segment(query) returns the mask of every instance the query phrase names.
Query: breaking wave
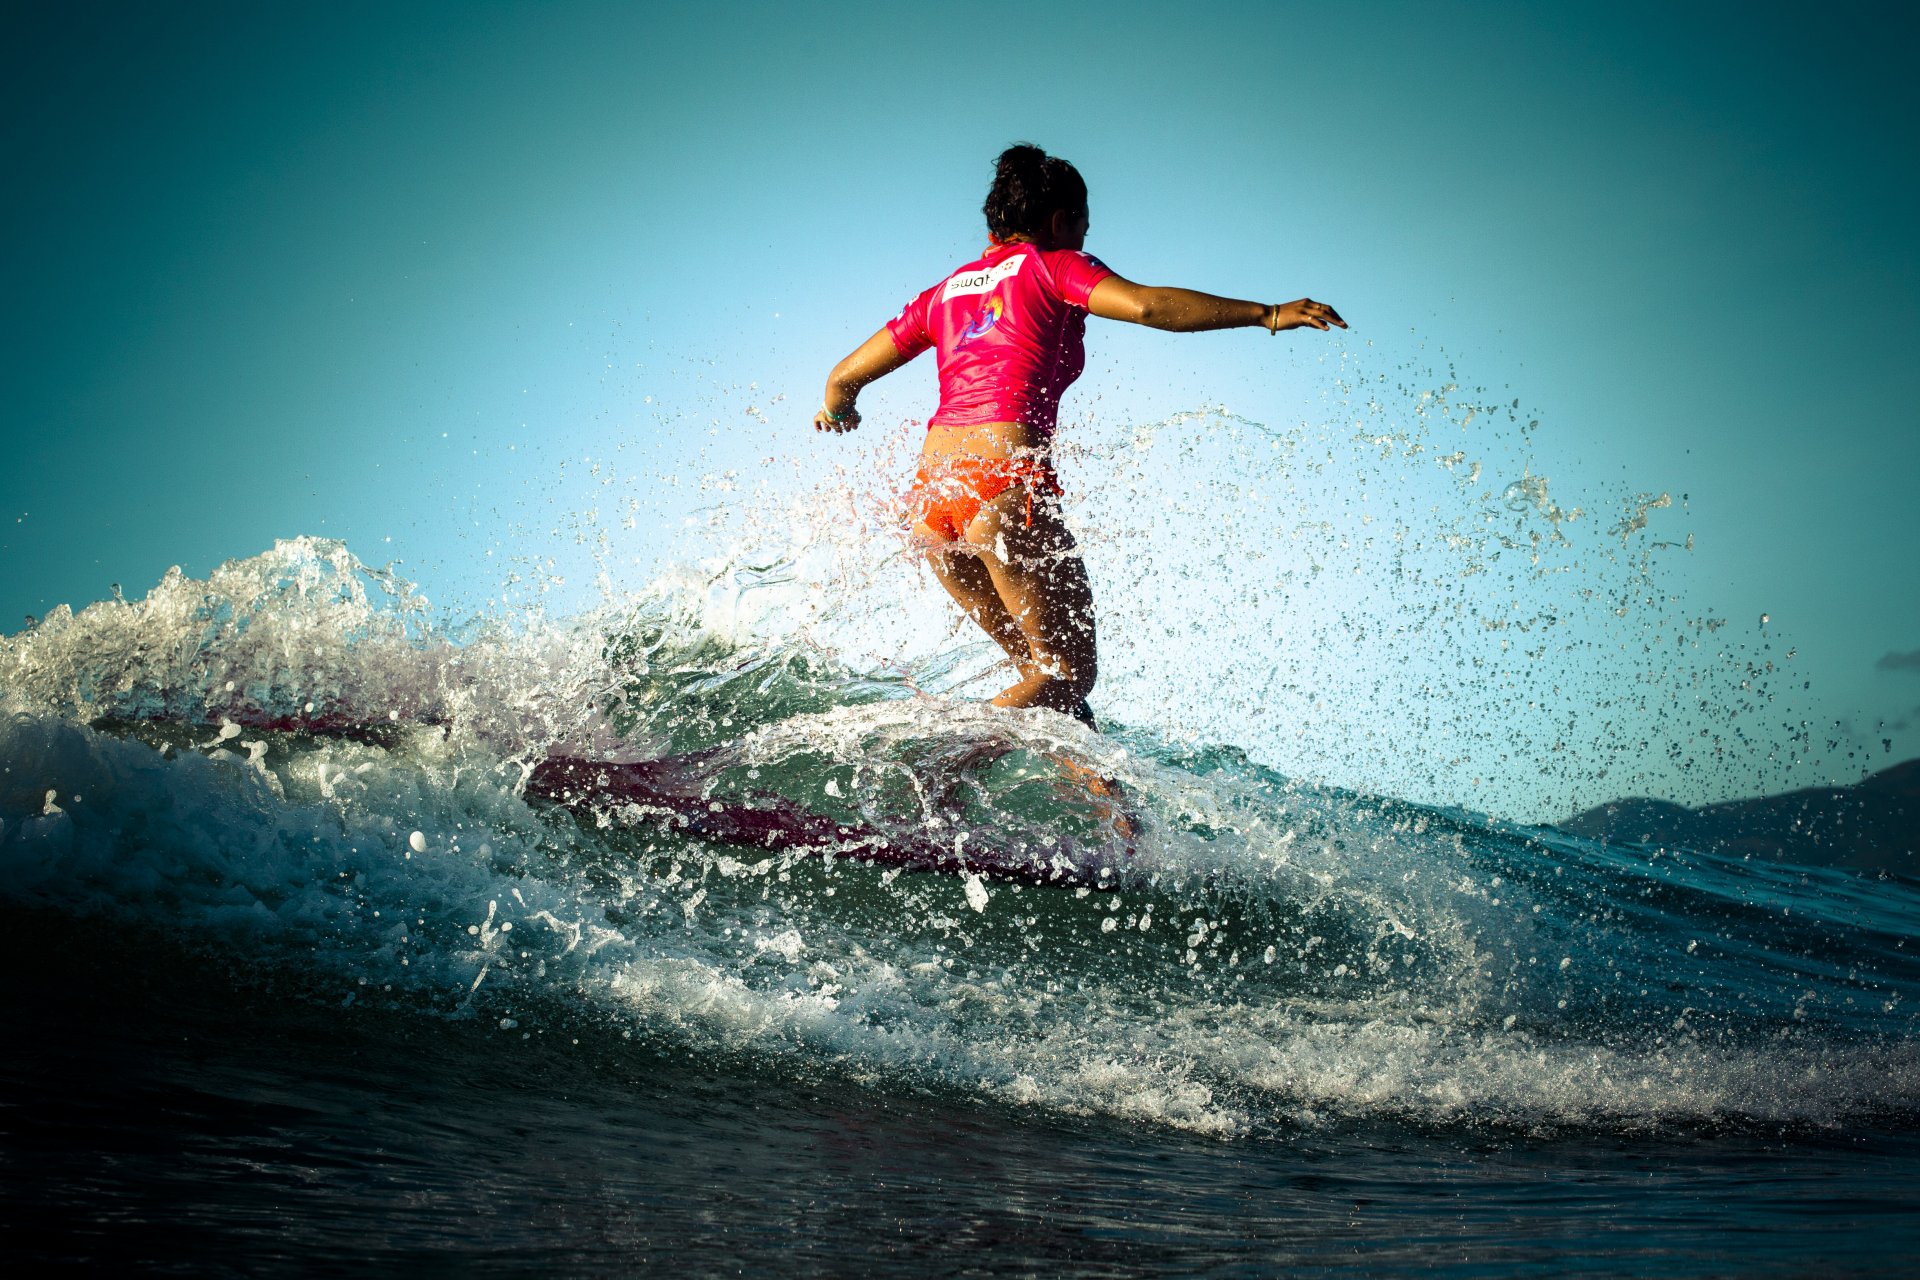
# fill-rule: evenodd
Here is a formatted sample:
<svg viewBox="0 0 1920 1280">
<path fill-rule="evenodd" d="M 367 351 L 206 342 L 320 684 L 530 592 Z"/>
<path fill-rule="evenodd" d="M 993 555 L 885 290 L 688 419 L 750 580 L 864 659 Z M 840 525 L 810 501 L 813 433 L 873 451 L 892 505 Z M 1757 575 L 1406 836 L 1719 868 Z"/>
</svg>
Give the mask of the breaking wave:
<svg viewBox="0 0 1920 1280">
<path fill-rule="evenodd" d="M 789 560 L 732 558 L 564 620 L 441 630 L 407 584 L 321 539 L 293 539 L 195 580 L 174 571 L 141 601 L 106 600 L 0 641 L 0 903 L 140 930 L 274 978 L 288 998 L 379 1004 L 420 1019 L 481 1019 L 507 1036 L 558 1035 L 856 1080 L 878 1090 L 978 1093 L 1014 1106 L 1103 1115 L 1224 1135 L 1355 1120 L 1522 1128 L 1838 1124 L 1914 1114 L 1920 1087 L 1909 1004 L 1920 975 L 1906 942 L 1920 925 L 1920 899 L 1906 882 L 1676 849 L 1620 848 L 1456 809 L 1290 780 L 1229 743 L 1110 719 L 1098 735 L 1052 712 L 995 713 L 953 694 L 973 677 L 949 655 L 877 673 L 743 601 L 793 575 Z M 879 865 L 830 839 L 767 850 L 710 838 L 684 822 L 643 820 L 616 804 L 555 805 L 530 794 L 526 781 L 549 756 L 649 761 L 724 747 L 733 779 L 852 821 L 909 826 L 954 845 L 1113 839 L 1074 778 L 1093 773 L 1120 783 L 1138 826 L 1108 881 L 1069 887 Z"/>
</svg>

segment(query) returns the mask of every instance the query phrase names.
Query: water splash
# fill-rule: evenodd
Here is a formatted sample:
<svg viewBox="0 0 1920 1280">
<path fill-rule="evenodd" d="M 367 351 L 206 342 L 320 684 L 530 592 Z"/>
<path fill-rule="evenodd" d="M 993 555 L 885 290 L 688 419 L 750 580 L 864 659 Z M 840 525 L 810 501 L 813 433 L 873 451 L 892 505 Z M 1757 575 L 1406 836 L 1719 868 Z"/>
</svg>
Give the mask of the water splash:
<svg viewBox="0 0 1920 1280">
<path fill-rule="evenodd" d="M 1685 513 L 1685 497 L 1628 490 L 1568 496 L 1542 471 L 1532 445 L 1541 420 L 1521 403 L 1412 360 L 1396 366 L 1367 346 L 1337 349 L 1315 368 L 1328 389 L 1310 415 L 1280 427 L 1216 406 L 1143 423 L 1095 409 L 1062 427 L 1057 448 L 1069 516 L 1094 583 L 1102 645 L 1095 711 L 1190 744 L 1230 742 L 1290 776 L 1541 821 L 1635 792 L 1698 802 L 1804 784 L 1815 744 L 1788 691 L 1792 650 L 1673 591 L 1662 563 L 1691 549 L 1692 532 L 1666 527 Z M 835 450 L 840 462 L 799 488 L 773 484 L 712 514 L 696 551 L 739 589 L 729 605 L 749 629 L 806 644 L 853 668 L 933 691 L 988 696 L 1008 679 L 1000 654 L 955 611 L 904 547 L 899 504 L 922 428 L 907 421 Z M 743 566 L 776 564 L 780 582 L 742 575 Z"/>
<path fill-rule="evenodd" d="M 991 714 L 839 657 L 828 645 L 846 602 L 807 606 L 805 564 L 760 558 L 710 566 L 566 622 L 453 635 L 436 629 L 404 584 L 367 572 L 335 544 L 296 539 L 195 583 L 173 574 L 142 602 L 108 601 L 0 641 L 0 901 L 153 929 L 333 1001 L 378 1001 L 428 1017 L 478 1018 L 508 1034 L 573 1026 L 701 1057 L 856 1078 L 882 1090 L 980 1092 L 1010 1104 L 1130 1118 L 1221 1134 L 1355 1118 L 1539 1127 L 1838 1122 L 1913 1110 L 1920 1086 L 1907 1007 L 1920 975 L 1905 947 L 1920 910 L 1908 887 L 1675 851 L 1656 856 L 1300 781 L 1181 731 L 1118 728 L 1098 738 L 1052 713 Z M 1035 888 L 974 876 L 903 873 L 796 849 L 773 855 L 588 808 L 577 813 L 528 803 L 522 785 L 530 763 L 555 750 L 685 751 L 726 741 L 771 790 L 958 832 L 1030 817 L 1056 803 L 1030 762 L 1072 749 L 1120 780 L 1144 811 L 1140 861 L 1115 893 Z M 983 734 L 1014 745 L 1003 770 L 953 771 Z M 961 780 L 964 804 L 922 805 L 917 797 Z"/>
</svg>

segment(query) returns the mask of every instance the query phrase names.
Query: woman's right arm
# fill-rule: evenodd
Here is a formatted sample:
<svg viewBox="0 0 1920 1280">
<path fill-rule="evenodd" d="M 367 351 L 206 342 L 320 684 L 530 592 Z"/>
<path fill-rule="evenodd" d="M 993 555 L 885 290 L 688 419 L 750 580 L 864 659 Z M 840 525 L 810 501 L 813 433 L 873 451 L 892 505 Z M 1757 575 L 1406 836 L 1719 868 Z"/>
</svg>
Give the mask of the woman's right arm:
<svg viewBox="0 0 1920 1280">
<path fill-rule="evenodd" d="M 887 328 L 883 327 L 837 364 L 828 377 L 821 410 L 816 413 L 814 425 L 817 430 L 843 432 L 855 429 L 861 420 L 854 404 L 859 390 L 867 384 L 903 366 L 914 357 L 900 350 Z"/>
<path fill-rule="evenodd" d="M 1325 330 L 1332 326 L 1349 327 L 1331 306 L 1308 299 L 1273 305 L 1226 298 L 1186 289 L 1140 285 L 1116 275 L 1107 277 L 1092 289 L 1086 306 L 1090 313 L 1103 318 L 1136 323 L 1171 332 L 1192 332 L 1241 327 L 1264 327 L 1273 333 L 1305 326 Z"/>
</svg>

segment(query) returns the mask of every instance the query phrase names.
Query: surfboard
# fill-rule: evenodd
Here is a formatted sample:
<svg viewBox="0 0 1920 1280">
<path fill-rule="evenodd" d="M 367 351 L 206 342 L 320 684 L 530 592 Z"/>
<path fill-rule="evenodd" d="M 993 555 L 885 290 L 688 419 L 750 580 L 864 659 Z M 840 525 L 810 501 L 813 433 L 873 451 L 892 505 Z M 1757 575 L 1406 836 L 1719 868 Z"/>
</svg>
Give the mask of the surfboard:
<svg viewBox="0 0 1920 1280">
<path fill-rule="evenodd" d="M 653 760 L 621 763 L 553 756 L 535 766 L 527 781 L 526 795 L 576 811 L 597 810 L 631 825 L 652 823 L 708 841 L 767 851 L 795 850 L 911 870 L 983 875 L 1030 884 L 1108 889 L 1118 887 L 1118 874 L 1132 853 L 1130 839 L 1097 848 L 1057 836 L 1049 845 L 1029 840 L 996 838 L 996 833 L 948 825 L 941 834 L 922 828 L 884 830 L 865 822 L 847 821 L 815 812 L 771 790 L 715 796 L 710 785 L 720 769 L 734 762 L 726 748 L 716 748 Z"/>
<path fill-rule="evenodd" d="M 636 827 L 654 825 L 704 841 L 768 853 L 793 851 L 907 870 L 983 876 L 1035 885 L 1114 889 L 1131 858 L 1138 822 L 1119 795 L 1080 766 L 1060 760 L 1062 784 L 1085 791 L 1095 806 L 1108 808 L 1107 839 L 1077 840 L 1062 832 L 1039 838 L 1001 830 L 989 823 L 964 821 L 957 808 L 943 826 L 897 823 L 886 827 L 817 811 L 768 788 L 717 787 L 723 773 L 740 765 L 737 751 L 721 746 L 639 761 L 614 761 L 555 755 L 536 763 L 526 778 L 524 795 L 531 801 Z M 392 750 L 410 725 L 392 721 L 360 721 L 336 714 L 283 715 L 236 707 L 207 722 L 170 715 L 141 716 L 139 723 L 176 725 L 224 741 L 235 729 L 351 740 Z M 1004 751 L 981 745 L 966 753 L 975 767 L 989 764 Z M 133 722 L 112 719 L 95 725 L 109 732 Z"/>
<path fill-rule="evenodd" d="M 633 823 L 657 823 L 700 839 L 767 850 L 800 850 L 919 871 L 958 871 L 1041 885 L 1112 886 L 1112 873 L 1082 864 L 1079 847 L 1064 843 L 1041 850 L 1007 847 L 968 831 L 968 839 L 940 838 L 926 831 L 884 831 L 866 823 L 828 818 L 771 791 L 716 798 L 707 793 L 708 781 L 727 753 L 722 748 L 624 764 L 559 756 L 540 761 L 526 780 L 526 795 L 571 809 L 600 808 Z"/>
</svg>

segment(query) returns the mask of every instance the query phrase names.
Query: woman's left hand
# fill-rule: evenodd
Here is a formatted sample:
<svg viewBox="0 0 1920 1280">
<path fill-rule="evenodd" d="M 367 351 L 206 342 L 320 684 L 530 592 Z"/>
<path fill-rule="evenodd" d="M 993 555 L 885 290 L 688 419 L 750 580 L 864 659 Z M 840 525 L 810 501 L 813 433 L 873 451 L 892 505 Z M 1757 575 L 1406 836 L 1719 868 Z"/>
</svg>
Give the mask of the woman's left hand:
<svg viewBox="0 0 1920 1280">
<path fill-rule="evenodd" d="M 1334 325 L 1346 330 L 1349 326 L 1330 305 L 1306 298 L 1272 306 L 1262 323 L 1273 333 L 1304 327 L 1312 327 L 1323 331 Z"/>
<path fill-rule="evenodd" d="M 829 431 L 843 433 L 857 428 L 860 423 L 860 416 L 856 410 L 850 408 L 836 420 L 823 405 L 814 417 L 813 424 L 816 430 Z"/>
</svg>

